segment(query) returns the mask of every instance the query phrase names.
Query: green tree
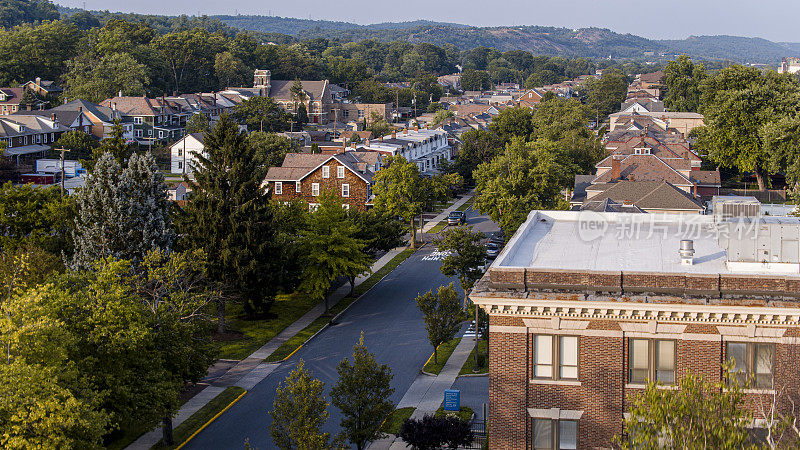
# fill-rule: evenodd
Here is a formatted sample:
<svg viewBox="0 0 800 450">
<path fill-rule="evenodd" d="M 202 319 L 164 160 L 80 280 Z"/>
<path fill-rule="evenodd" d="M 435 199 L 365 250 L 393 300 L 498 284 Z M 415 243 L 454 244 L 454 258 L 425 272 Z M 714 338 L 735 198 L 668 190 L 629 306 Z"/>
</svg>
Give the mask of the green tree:
<svg viewBox="0 0 800 450">
<path fill-rule="evenodd" d="M 326 191 L 321 197 L 317 210 L 310 214 L 306 228 L 300 231 L 298 243 L 303 255 L 304 266 L 300 288 L 313 298 L 324 301 L 326 314 L 328 310 L 327 293 L 334 281 L 344 276 L 350 280 L 352 294 L 356 276 L 370 271 L 370 262 L 365 252 L 365 243 L 357 238 L 358 229 L 342 207 L 338 197 Z"/>
<path fill-rule="evenodd" d="M 369 353 L 364 343 L 364 337 L 362 332 L 359 342 L 354 348 L 352 364 L 348 359 L 342 360 L 337 367 L 338 379 L 337 383 L 332 389 L 330 393 L 333 405 L 342 411 L 343 417 L 340 424 L 345 438 L 359 450 L 363 450 L 371 442 L 383 436 L 380 429 L 387 416 L 394 410 L 394 405 L 389 399 L 395 390 L 389 386 L 393 377 L 390 366 L 383 364 L 378 364 L 373 354 Z"/>
<path fill-rule="evenodd" d="M 306 106 L 304 106 L 306 105 L 301 103 L 298 107 L 297 112 L 297 117 L 296 115 L 298 125 L 302 128 L 302 126 L 309 122 L 309 119 Z"/>
<path fill-rule="evenodd" d="M 537 141 L 526 143 L 517 138 L 506 146 L 505 152 L 490 162 L 481 164 L 475 172 L 476 188 L 477 195 L 474 206 L 500 225 L 509 236 L 525 221 L 529 212 L 538 209 L 558 209 L 562 204 L 560 189 L 571 181 L 569 174 L 563 165 L 558 161 L 562 159 L 559 153 L 557 144 L 547 141 Z"/>
<path fill-rule="evenodd" d="M 58 189 L 54 188 L 39 189 L 29 184 L 15 185 L 9 182 L 0 186 L 0 251 L 13 250 L 31 244 L 60 257 L 62 251 L 69 252 L 70 224 L 73 216 L 72 201 L 68 198 L 61 198 Z"/>
<path fill-rule="evenodd" d="M 448 110 L 441 109 L 436 111 L 434 115 L 433 119 L 431 123 L 433 127 L 435 127 L 452 119 L 456 116 L 452 111 Z"/>
<path fill-rule="evenodd" d="M 374 179 L 375 207 L 389 212 L 391 215 L 405 219 L 410 225 L 412 248 L 415 248 L 416 232 L 415 217 L 421 213 L 425 195 L 418 166 L 405 160 L 401 155 L 387 158 L 382 169 L 376 173 Z"/>
<path fill-rule="evenodd" d="M 68 64 L 68 71 L 63 75 L 70 98 L 79 98 L 94 102 L 98 102 L 116 96 L 120 92 L 127 96 L 141 96 L 145 94 L 150 83 L 147 67 L 139 62 L 131 55 L 127 53 L 114 53 L 95 59 L 85 54 L 71 60 Z"/>
<path fill-rule="evenodd" d="M 762 129 L 796 114 L 797 106 L 800 101 L 800 83 L 789 74 L 778 74 L 773 71 L 762 72 L 756 68 L 734 65 L 720 71 L 716 76 L 706 79 L 702 85 L 701 108 L 706 126 L 698 131 L 697 147 L 714 162 L 722 166 L 755 173 L 760 191 L 766 189 L 771 155 L 765 150 L 765 143 L 762 139 L 765 133 Z"/>
<path fill-rule="evenodd" d="M 242 102 L 234 107 L 232 115 L 239 122 L 247 125 L 248 129 L 253 131 L 272 132 L 277 132 L 284 131 L 287 125 L 291 119 L 291 115 L 286 112 L 271 98 L 258 96 Z"/>
<path fill-rule="evenodd" d="M 5 0 L 0 3 L 0 26 L 10 28 L 25 23 L 41 22 L 47 20 L 59 20 L 59 13 L 55 5 L 49 1 L 39 0 Z"/>
<path fill-rule="evenodd" d="M 4 430 L 0 438 L 0 446 L 6 449 L 55 448 L 100 448 L 102 443 L 101 437 L 106 433 L 109 419 L 106 413 L 98 410 L 96 403 L 89 399 L 76 398 L 71 391 L 60 385 L 57 380 L 61 374 L 54 368 L 30 364 L 19 361 L 4 361 L 0 366 L 0 377 L 3 381 L 0 385 L 0 429 Z"/>
<path fill-rule="evenodd" d="M 218 332 L 225 333 L 225 307 L 228 297 L 243 299 L 246 311 L 251 315 L 268 309 L 273 300 L 280 273 L 276 266 L 280 260 L 276 240 L 277 233 L 269 195 L 262 186 L 267 167 L 253 164 L 257 154 L 237 125 L 228 115 L 223 115 L 212 129 L 205 135 L 204 144 L 208 156 L 199 155 L 194 172 L 195 180 L 186 179 L 193 191 L 193 198 L 179 220 L 179 230 L 183 238 L 182 246 L 189 249 L 202 249 L 207 257 L 206 269 L 209 280 L 227 286 L 226 295 L 220 296 L 218 304 Z"/>
<path fill-rule="evenodd" d="M 468 293 L 474 284 L 483 274 L 482 267 L 487 253 L 481 242 L 484 236 L 482 232 L 473 232 L 471 227 L 450 227 L 442 231 L 440 238 L 435 241 L 438 252 L 449 252 L 444 258 L 440 267 L 441 273 L 448 277 L 457 276 L 464 294 L 464 307 L 468 300 Z"/>
<path fill-rule="evenodd" d="M 752 419 L 745 408 L 745 397 L 738 385 L 731 386 L 724 383 L 711 383 L 701 375 L 687 374 L 681 378 L 676 389 L 661 389 L 660 383 L 650 382 L 642 394 L 635 398 L 630 406 L 629 415 L 624 422 L 624 429 L 628 439 L 616 439 L 623 449 L 699 448 L 697 447 L 722 449 L 747 448 L 749 441 L 748 427 Z"/>
<path fill-rule="evenodd" d="M 290 139 L 275 133 L 256 132 L 251 132 L 246 141 L 254 150 L 256 154 L 254 162 L 267 168 L 281 165 L 287 153 L 294 152 L 298 150 L 295 143 Z"/>
<path fill-rule="evenodd" d="M 110 153 L 106 153 L 99 160 L 95 169 L 86 181 L 86 186 L 77 193 L 77 213 L 73 235 L 76 250 L 71 265 L 77 269 L 91 268 L 98 259 L 112 257 L 140 262 L 150 250 L 171 248 L 174 237 L 163 175 L 158 168 L 152 155 L 132 155 L 124 171 Z"/>
<path fill-rule="evenodd" d="M 297 122 L 300 126 L 303 122 L 298 108 L 298 104 L 304 105 L 308 98 L 308 94 L 304 90 L 300 79 L 296 78 L 290 89 L 290 95 L 293 102 L 293 109 L 294 119 L 291 123 Z M 306 122 L 308 118 L 305 105 L 303 109 L 304 110 Z"/>
<path fill-rule="evenodd" d="M 89 172 L 92 172 L 97 161 L 105 154 L 110 154 L 121 166 L 124 165 L 133 153 L 133 148 L 124 137 L 124 129 L 119 121 L 115 121 L 110 135 L 100 141 L 100 145 L 93 149 L 92 159 L 88 160 L 82 162 Z"/>
<path fill-rule="evenodd" d="M 474 181 L 473 173 L 481 163 L 487 163 L 503 152 L 504 146 L 500 138 L 490 131 L 484 130 L 469 130 L 461 136 L 462 143 L 456 156 L 454 168 L 463 178 L 467 185 L 472 185 Z"/>
<path fill-rule="evenodd" d="M 56 150 L 63 148 L 69 150 L 67 156 L 71 159 L 85 160 L 92 157 L 93 150 L 99 146 L 97 139 L 90 135 L 82 131 L 76 130 L 72 130 L 62 134 L 56 143 L 53 145 L 52 156 L 60 157 L 60 152 Z"/>
<path fill-rule="evenodd" d="M 466 68 L 461 74 L 461 88 L 466 91 L 482 91 L 491 87 L 491 81 L 489 73 L 485 71 Z"/>
<path fill-rule="evenodd" d="M 605 120 L 609 114 L 619 111 L 621 104 L 624 100 L 627 92 L 628 82 L 626 75 L 617 69 L 604 69 L 600 79 L 591 78 L 586 82 L 587 96 L 586 104 L 591 114 L 593 113 L 599 123 Z"/>
<path fill-rule="evenodd" d="M 321 430 L 330 415 L 326 410 L 328 405 L 324 397 L 324 383 L 317 379 L 313 378 L 313 374 L 305 368 L 304 362 L 301 358 L 297 366 L 277 388 L 273 405 L 273 410 L 269 412 L 272 419 L 270 431 L 274 444 L 282 450 L 311 450 L 324 449 L 329 447 L 330 434 Z"/>
<path fill-rule="evenodd" d="M 176 392 L 181 392 L 188 383 L 195 383 L 205 376 L 213 360 L 214 349 L 211 342 L 205 310 L 218 297 L 218 293 L 208 288 L 204 273 L 203 254 L 198 251 L 190 253 L 156 251 L 149 252 L 142 262 L 140 270 L 132 277 L 131 283 L 140 298 L 145 314 L 149 313 L 148 322 L 163 364 Z M 172 418 L 181 406 L 180 401 L 175 401 L 177 397 L 167 396 L 160 408 L 163 412 L 163 443 L 173 445 Z"/>
<path fill-rule="evenodd" d="M 516 137 L 527 141 L 533 138 L 535 130 L 533 124 L 533 113 L 531 109 L 526 107 L 518 106 L 519 107 L 506 108 L 494 118 L 489 126 L 489 130 L 493 133 L 500 139 L 502 143 L 507 143 Z"/>
<path fill-rule="evenodd" d="M 452 339 L 458 331 L 464 318 L 464 313 L 454 287 L 451 282 L 448 286 L 440 286 L 435 294 L 430 290 L 423 294 L 416 297 L 417 308 L 423 313 L 428 338 L 430 343 L 434 348 L 434 363 L 438 364 L 438 346 L 442 343 Z"/>
<path fill-rule="evenodd" d="M 219 85 L 221 89 L 243 84 L 252 73 L 247 67 L 241 59 L 233 55 L 230 52 L 227 51 L 216 54 L 214 64 L 214 73 L 219 81 Z"/>
<path fill-rule="evenodd" d="M 386 211 L 374 208 L 364 211 L 350 211 L 350 218 L 354 221 L 357 231 L 355 237 L 365 243 L 365 252 L 372 255 L 376 254 L 383 251 L 388 251 L 401 246 L 404 242 L 405 227 L 403 223 Z"/>
<path fill-rule="evenodd" d="M 185 130 L 187 134 L 198 133 L 202 134 L 206 132 L 210 129 L 210 121 L 205 114 L 193 114 L 189 119 L 186 124 L 186 128 Z"/>
<path fill-rule="evenodd" d="M 663 71 L 664 75 L 663 82 L 666 88 L 666 95 L 664 99 L 665 106 L 671 111 L 686 111 L 695 112 L 699 110 L 701 93 L 700 87 L 706 76 L 705 66 L 701 63 L 696 65 L 692 62 L 691 58 L 684 54 L 676 59 L 668 62 Z"/>
</svg>

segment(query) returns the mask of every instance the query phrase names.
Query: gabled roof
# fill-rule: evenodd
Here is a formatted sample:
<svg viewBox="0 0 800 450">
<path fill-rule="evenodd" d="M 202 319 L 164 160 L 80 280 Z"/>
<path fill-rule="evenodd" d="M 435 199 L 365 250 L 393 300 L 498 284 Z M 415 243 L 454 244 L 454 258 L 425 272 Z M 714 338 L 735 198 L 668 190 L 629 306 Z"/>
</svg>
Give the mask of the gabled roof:
<svg viewBox="0 0 800 450">
<path fill-rule="evenodd" d="M 372 172 L 367 169 L 368 161 L 362 160 L 359 156 L 362 152 L 355 152 L 349 151 L 344 153 L 331 154 L 287 153 L 281 167 L 273 167 L 269 168 L 265 181 L 300 181 L 318 169 L 323 165 L 334 159 L 357 175 L 368 184 L 372 184 Z"/>
<path fill-rule="evenodd" d="M 0 104 L 18 104 L 21 102 L 23 93 L 23 88 L 5 87 L 0 88 L 0 89 L 8 98 L 4 101 L 0 101 Z"/>
<path fill-rule="evenodd" d="M 645 212 L 634 204 L 629 205 L 621 204 L 609 198 L 606 198 L 602 200 L 591 200 L 587 201 L 582 205 L 580 206 L 579 210 L 583 211 L 606 212 L 642 213 Z"/>
<path fill-rule="evenodd" d="M 697 170 L 693 169 L 690 173 L 690 176 L 693 181 L 697 182 L 698 185 L 704 186 L 708 186 L 721 187 L 721 178 L 719 170 L 710 171 L 706 170 Z"/>
<path fill-rule="evenodd" d="M 693 199 L 684 191 L 665 181 L 620 181 L 607 185 L 603 191 L 597 194 L 586 202 L 600 202 L 606 199 L 610 199 L 619 204 L 632 204 L 644 210 L 680 210 L 703 211 L 702 205 Z"/>
<path fill-rule="evenodd" d="M 624 180 L 631 178 L 636 181 L 666 181 L 677 186 L 690 186 L 694 184 L 685 176 L 678 171 L 691 169 L 690 161 L 682 159 L 662 159 L 655 155 L 628 155 L 620 161 L 620 178 Z M 593 184 L 600 183 L 613 182 L 611 170 L 607 170 L 598 176 L 593 180 Z M 597 164 L 597 168 L 606 168 L 611 167 L 611 158 L 609 157 Z"/>
<path fill-rule="evenodd" d="M 293 80 L 271 80 L 270 85 L 269 97 L 281 101 L 293 101 L 290 90 L 295 81 Z M 303 90 L 308 96 L 310 101 L 317 101 L 322 99 L 328 86 L 328 80 L 319 81 L 301 80 Z"/>
<path fill-rule="evenodd" d="M 112 108 L 99 105 L 99 104 L 94 103 L 80 99 L 77 99 L 50 109 L 53 111 L 78 111 L 82 108 L 86 112 L 91 114 L 100 120 L 107 123 L 113 123 L 113 112 Z"/>
</svg>

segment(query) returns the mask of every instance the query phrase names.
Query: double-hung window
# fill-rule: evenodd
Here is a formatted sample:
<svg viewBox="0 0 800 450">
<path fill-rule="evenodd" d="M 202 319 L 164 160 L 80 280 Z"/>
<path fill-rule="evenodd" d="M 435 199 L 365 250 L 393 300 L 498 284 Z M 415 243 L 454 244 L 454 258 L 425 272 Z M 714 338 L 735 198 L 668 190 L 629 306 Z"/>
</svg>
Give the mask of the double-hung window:
<svg viewBox="0 0 800 450">
<path fill-rule="evenodd" d="M 330 176 L 330 167 L 328 166 L 323 166 L 322 169 L 322 178 L 329 178 Z"/>
<path fill-rule="evenodd" d="M 578 336 L 570 336 L 534 335 L 534 360 L 533 377 L 539 379 L 574 380 L 578 380 Z"/>
<path fill-rule="evenodd" d="M 765 343 L 756 343 L 726 342 L 726 359 L 732 364 L 729 373 L 729 383 L 737 382 L 741 386 L 745 386 L 752 382 L 752 387 L 764 389 L 773 387 L 773 375 L 774 345 Z"/>
<path fill-rule="evenodd" d="M 532 430 L 532 443 L 531 448 L 535 450 L 569 450 L 577 448 L 577 440 L 578 422 L 573 420 L 533 419 Z"/>
<path fill-rule="evenodd" d="M 275 184 L 275 194 L 280 195 L 282 194 L 282 182 L 278 181 L 276 181 Z"/>
<path fill-rule="evenodd" d="M 342 179 L 345 177 L 345 170 L 344 166 L 337 166 L 337 178 Z"/>
<path fill-rule="evenodd" d="M 295 184 L 295 189 L 296 193 L 300 193 L 301 191 L 301 181 L 296 181 Z"/>
<path fill-rule="evenodd" d="M 644 384 L 650 381 L 659 381 L 668 385 L 674 384 L 675 380 L 676 344 L 675 340 L 643 339 L 629 338 L 628 383 Z"/>
<path fill-rule="evenodd" d="M 319 183 L 312 183 L 312 196 L 319 196 L 320 194 L 320 190 Z"/>
<path fill-rule="evenodd" d="M 342 197 L 349 197 L 350 192 L 349 185 L 350 184 L 342 184 Z"/>
</svg>

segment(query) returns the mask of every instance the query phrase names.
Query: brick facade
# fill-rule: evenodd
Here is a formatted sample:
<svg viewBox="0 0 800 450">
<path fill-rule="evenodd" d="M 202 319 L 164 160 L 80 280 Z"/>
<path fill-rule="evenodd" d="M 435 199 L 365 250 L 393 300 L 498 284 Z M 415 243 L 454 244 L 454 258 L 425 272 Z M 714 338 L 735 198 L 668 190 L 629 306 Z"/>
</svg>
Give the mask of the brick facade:
<svg viewBox="0 0 800 450">
<path fill-rule="evenodd" d="M 582 411 L 578 428 L 578 449 L 611 448 L 614 437 L 623 433 L 623 412 L 643 389 L 637 385 L 626 384 L 628 375 L 628 343 L 630 337 L 645 338 L 642 333 L 626 332 L 635 323 L 645 328 L 649 323 L 611 320 L 589 320 L 585 328 L 550 330 L 527 327 L 523 317 L 490 313 L 490 333 L 489 414 L 488 433 L 491 449 L 531 449 L 533 436 L 532 421 L 527 409 Z M 703 323 L 688 323 L 679 335 L 654 333 L 648 338 L 676 340 L 675 370 L 676 382 L 688 373 L 701 374 L 714 383 L 721 381 L 723 376 L 722 365 L 725 360 L 725 341 L 740 341 L 737 337 L 720 335 L 716 326 Z M 532 379 L 535 358 L 533 340 L 535 334 L 579 336 L 579 380 L 564 382 Z M 786 386 L 797 391 L 800 386 L 800 338 L 796 343 L 781 341 L 775 344 L 774 377 L 776 386 Z M 747 391 L 745 405 L 755 412 L 757 403 L 767 401 L 763 393 Z M 800 336 L 800 327 L 787 328 L 784 337 Z M 550 323 L 549 317 L 546 321 L 539 319 L 536 323 Z"/>
<path fill-rule="evenodd" d="M 279 201 L 288 201 L 300 199 L 310 204 L 319 203 L 319 197 L 313 195 L 313 184 L 317 183 L 319 187 L 319 193 L 330 192 L 340 198 L 342 202 L 352 208 L 363 211 L 370 207 L 371 187 L 362 177 L 345 167 L 344 178 L 337 178 L 337 167 L 344 167 L 334 158 L 323 165 L 329 168 L 329 178 L 323 178 L 323 167 L 322 165 L 300 181 L 301 185 L 300 193 L 296 192 L 296 183 L 291 181 L 282 181 L 281 194 L 276 193 L 276 181 L 270 181 L 269 187 L 273 199 Z M 342 197 L 342 186 L 345 184 L 349 185 L 349 197 Z"/>
</svg>

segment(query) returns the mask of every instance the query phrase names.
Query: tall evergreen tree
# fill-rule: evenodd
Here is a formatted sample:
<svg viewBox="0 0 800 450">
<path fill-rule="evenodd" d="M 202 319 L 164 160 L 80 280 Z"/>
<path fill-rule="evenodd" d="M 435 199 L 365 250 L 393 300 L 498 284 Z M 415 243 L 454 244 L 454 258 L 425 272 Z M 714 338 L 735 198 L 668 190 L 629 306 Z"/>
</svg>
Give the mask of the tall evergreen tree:
<svg viewBox="0 0 800 450">
<path fill-rule="evenodd" d="M 74 268 L 90 268 L 96 259 L 109 257 L 131 260 L 135 263 L 142 260 L 148 251 L 170 248 L 174 239 L 163 175 L 159 171 L 152 155 L 132 155 L 127 168 L 123 169 L 110 153 L 106 153 L 99 159 L 84 188 L 80 190 L 77 200 L 78 209 L 73 236 L 75 251 L 72 263 Z"/>
<path fill-rule="evenodd" d="M 329 448 L 330 433 L 321 431 L 330 414 L 326 410 L 328 405 L 324 395 L 324 383 L 313 377 L 313 373 L 305 368 L 304 362 L 301 358 L 297 366 L 276 389 L 273 410 L 269 412 L 273 422 L 270 426 L 270 433 L 276 446 L 282 450 L 296 449 L 300 450 L 323 449 Z"/>
<path fill-rule="evenodd" d="M 195 180 L 188 180 L 194 196 L 182 218 L 181 231 L 188 248 L 203 249 L 208 258 L 207 269 L 210 280 L 227 286 L 227 295 L 221 297 L 218 306 L 218 332 L 225 332 L 225 299 L 231 295 L 243 298 L 246 311 L 251 315 L 269 309 L 279 277 L 276 237 L 274 216 L 267 193 L 261 186 L 266 174 L 266 166 L 255 164 L 256 150 L 247 143 L 236 122 L 224 114 L 214 127 L 206 133 L 204 142 L 207 156 L 199 155 L 194 172 Z"/>
</svg>

